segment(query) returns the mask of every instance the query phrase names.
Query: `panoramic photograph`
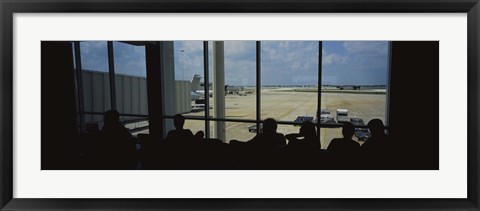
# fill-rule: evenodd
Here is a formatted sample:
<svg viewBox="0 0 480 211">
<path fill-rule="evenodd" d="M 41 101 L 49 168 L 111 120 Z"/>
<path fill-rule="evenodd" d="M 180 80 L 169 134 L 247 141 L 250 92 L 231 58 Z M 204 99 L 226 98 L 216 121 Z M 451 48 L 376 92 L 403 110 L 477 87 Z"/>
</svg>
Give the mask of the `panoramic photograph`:
<svg viewBox="0 0 480 211">
<path fill-rule="evenodd" d="M 210 41 L 196 40 L 174 41 L 96 41 L 41 41 L 41 54 L 41 101 L 41 164 L 42 170 L 439 170 L 439 111 L 438 89 L 439 41 L 303 41 L 299 40 L 271 41 Z"/>
</svg>

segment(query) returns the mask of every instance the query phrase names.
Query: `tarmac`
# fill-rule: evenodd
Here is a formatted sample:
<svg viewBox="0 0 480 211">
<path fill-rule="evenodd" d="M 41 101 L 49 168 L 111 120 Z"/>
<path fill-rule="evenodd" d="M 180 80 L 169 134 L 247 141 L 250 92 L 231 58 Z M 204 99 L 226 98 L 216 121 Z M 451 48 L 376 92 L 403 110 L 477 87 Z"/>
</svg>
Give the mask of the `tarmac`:
<svg viewBox="0 0 480 211">
<path fill-rule="evenodd" d="M 261 119 L 269 118 L 273 118 L 279 121 L 293 121 L 299 116 L 310 116 L 315 117 L 317 106 L 317 92 L 296 91 L 295 89 L 283 88 L 263 88 L 261 91 Z M 329 110 L 332 116 L 336 119 L 336 108 L 348 109 L 349 118 L 355 117 L 363 119 L 366 125 L 370 119 L 379 118 L 385 123 L 385 119 L 387 95 L 383 92 L 368 93 L 334 92 L 322 92 L 321 101 L 321 108 Z M 243 96 L 235 94 L 228 94 L 225 99 L 226 107 L 226 119 L 242 119 L 255 120 L 256 116 L 256 96 L 254 93 Z M 255 133 L 249 132 L 248 128 L 256 123 L 230 122 L 226 122 L 226 143 L 231 140 L 248 141 L 254 137 Z M 322 148 L 326 149 L 333 138 L 338 138 L 342 137 L 341 128 L 322 128 L 320 132 L 320 139 Z M 205 130 L 204 121 L 198 120 L 186 120 L 185 127 L 189 129 L 194 133 L 200 130 Z M 299 126 L 278 124 L 277 132 L 286 134 L 299 132 Z M 182 114 L 186 116 L 204 116 L 204 110 L 198 110 L 200 111 Z M 214 106 L 213 98 L 210 98 L 210 115 L 215 118 L 212 107 Z M 214 138 L 214 124 L 211 120 L 210 125 L 210 135 Z"/>
</svg>

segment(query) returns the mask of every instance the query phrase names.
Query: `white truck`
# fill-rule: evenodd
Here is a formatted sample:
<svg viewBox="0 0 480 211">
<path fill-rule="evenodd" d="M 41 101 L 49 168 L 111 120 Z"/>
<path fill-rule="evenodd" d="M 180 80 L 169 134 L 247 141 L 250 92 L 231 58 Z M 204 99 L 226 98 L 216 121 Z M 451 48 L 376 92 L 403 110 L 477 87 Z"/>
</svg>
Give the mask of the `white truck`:
<svg viewBox="0 0 480 211">
<path fill-rule="evenodd" d="M 348 113 L 348 109 L 337 109 L 337 123 L 340 123 L 349 122 Z"/>
</svg>

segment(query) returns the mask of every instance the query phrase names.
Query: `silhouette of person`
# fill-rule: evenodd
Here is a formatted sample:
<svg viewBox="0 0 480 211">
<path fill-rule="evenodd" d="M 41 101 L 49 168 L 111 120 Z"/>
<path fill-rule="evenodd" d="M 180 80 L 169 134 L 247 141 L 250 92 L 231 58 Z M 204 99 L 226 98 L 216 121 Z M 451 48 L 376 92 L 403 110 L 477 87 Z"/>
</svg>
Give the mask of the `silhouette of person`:
<svg viewBox="0 0 480 211">
<path fill-rule="evenodd" d="M 174 122 L 175 130 L 172 130 L 168 132 L 166 139 L 167 142 L 174 143 L 189 143 L 193 141 L 194 140 L 194 136 L 191 130 L 182 128 L 184 127 L 185 120 L 184 116 L 180 114 L 176 114 L 175 116 L 174 114 Z"/>
<path fill-rule="evenodd" d="M 248 141 L 248 143 L 257 148 L 262 148 L 277 149 L 286 146 L 286 141 L 284 135 L 276 132 L 277 128 L 277 123 L 275 119 L 271 118 L 267 118 L 266 120 L 265 118 L 263 125 L 262 132 L 258 134 L 252 139 Z"/>
<path fill-rule="evenodd" d="M 196 134 L 195 132 L 194 138 L 196 141 L 200 141 L 204 140 L 204 136 L 205 136 L 204 132 L 202 130 L 198 131 Z"/>
<path fill-rule="evenodd" d="M 368 153 L 372 154 L 376 154 L 388 151 L 389 149 L 389 144 L 388 137 L 385 133 L 385 128 L 383 123 L 382 120 L 378 119 L 373 119 L 368 122 L 368 125 L 371 136 L 362 146 L 362 150 Z"/>
<path fill-rule="evenodd" d="M 121 169 L 135 169 L 136 159 L 136 144 L 133 138 L 128 129 L 121 124 L 119 120 L 119 115 L 118 111 L 114 110 L 109 110 L 104 113 L 104 124 L 101 131 L 102 137 L 105 145 L 100 144 L 100 149 L 101 147 L 103 152 L 100 159 L 106 160 L 108 167 L 106 168 Z"/>
<path fill-rule="evenodd" d="M 306 150 L 310 149 L 311 150 L 319 150 L 321 146 L 320 142 L 317 138 L 315 125 L 310 121 L 304 121 L 298 133 L 287 134 L 285 137 L 289 142 L 288 143 L 289 148 L 292 148 Z"/>
<path fill-rule="evenodd" d="M 122 136 L 126 136 L 131 137 L 131 135 L 129 131 L 120 123 L 119 119 L 119 115 L 118 111 L 114 110 L 109 110 L 104 113 L 104 124 L 102 128 L 102 132 L 106 133 L 111 132 L 113 132 Z"/>
<path fill-rule="evenodd" d="M 399 152 L 394 152 L 392 144 L 389 139 L 389 138 L 385 133 L 385 128 L 383 122 L 379 119 L 372 119 L 368 124 L 369 130 L 371 134 L 371 137 L 365 141 L 361 148 L 363 153 L 365 157 L 366 164 L 369 168 L 374 169 L 384 169 L 390 166 L 395 165 L 395 160 Z"/>
<path fill-rule="evenodd" d="M 345 122 L 343 125 L 342 130 L 343 138 L 338 138 L 332 139 L 327 149 L 330 152 L 336 155 L 349 156 L 356 154 L 358 152 L 360 148 L 360 144 L 353 140 L 352 138 L 355 132 L 355 126 L 350 122 Z"/>
</svg>

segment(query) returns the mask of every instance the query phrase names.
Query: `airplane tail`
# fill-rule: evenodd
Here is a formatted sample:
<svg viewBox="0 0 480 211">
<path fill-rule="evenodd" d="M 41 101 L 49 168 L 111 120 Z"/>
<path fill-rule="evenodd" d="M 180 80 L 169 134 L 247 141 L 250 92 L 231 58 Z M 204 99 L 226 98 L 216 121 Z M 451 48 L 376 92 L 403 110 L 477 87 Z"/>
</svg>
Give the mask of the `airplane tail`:
<svg viewBox="0 0 480 211">
<path fill-rule="evenodd" d="M 191 91 L 194 92 L 198 90 L 200 86 L 200 82 L 201 76 L 196 74 L 195 74 L 192 80 L 191 85 Z"/>
</svg>

